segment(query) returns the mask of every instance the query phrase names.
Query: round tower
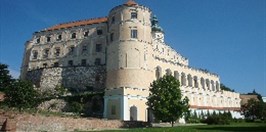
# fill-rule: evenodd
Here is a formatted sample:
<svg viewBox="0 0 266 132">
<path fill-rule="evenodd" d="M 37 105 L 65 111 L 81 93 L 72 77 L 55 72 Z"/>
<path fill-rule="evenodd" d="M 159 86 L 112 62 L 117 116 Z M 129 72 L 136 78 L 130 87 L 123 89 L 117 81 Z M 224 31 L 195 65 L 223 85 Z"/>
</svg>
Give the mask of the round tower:
<svg viewBox="0 0 266 132">
<path fill-rule="evenodd" d="M 108 118 L 120 119 L 125 120 L 136 120 L 147 121 L 147 112 L 146 99 L 149 94 L 149 87 L 150 83 L 153 78 L 153 74 L 152 70 L 149 70 L 149 60 L 151 56 L 148 52 L 148 50 L 151 46 L 152 38 L 151 31 L 152 33 L 151 22 L 151 10 L 145 6 L 139 5 L 135 2 L 133 0 L 129 0 L 128 2 L 122 5 L 115 7 L 109 12 L 108 19 L 108 33 L 107 60 L 107 74 L 105 96 L 105 107 L 104 116 Z"/>
</svg>

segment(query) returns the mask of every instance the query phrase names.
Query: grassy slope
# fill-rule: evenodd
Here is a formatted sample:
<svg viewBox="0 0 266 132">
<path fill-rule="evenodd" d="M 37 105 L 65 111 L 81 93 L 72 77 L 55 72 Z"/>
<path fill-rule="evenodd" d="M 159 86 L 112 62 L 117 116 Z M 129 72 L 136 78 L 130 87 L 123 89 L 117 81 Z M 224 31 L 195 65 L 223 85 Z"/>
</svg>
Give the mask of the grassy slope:
<svg viewBox="0 0 266 132">
<path fill-rule="evenodd" d="M 126 130 L 126 131 L 133 132 L 266 132 L 266 123 L 235 123 L 237 124 L 227 125 L 213 125 L 195 126 L 182 126 L 176 127 L 170 128 L 172 127 L 162 128 L 139 128 Z M 118 130 L 118 132 L 121 132 L 121 130 Z M 109 131 L 112 132 L 116 132 L 114 131 Z"/>
</svg>

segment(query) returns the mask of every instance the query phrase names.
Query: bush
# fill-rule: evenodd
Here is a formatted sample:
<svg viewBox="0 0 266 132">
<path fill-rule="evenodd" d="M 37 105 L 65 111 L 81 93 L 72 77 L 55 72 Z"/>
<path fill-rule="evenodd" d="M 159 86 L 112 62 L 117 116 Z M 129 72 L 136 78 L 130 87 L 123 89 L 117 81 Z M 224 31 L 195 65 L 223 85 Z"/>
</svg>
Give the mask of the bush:
<svg viewBox="0 0 266 132">
<path fill-rule="evenodd" d="M 229 125 L 232 119 L 231 114 L 230 112 L 226 113 L 225 111 L 223 114 L 216 115 L 212 115 L 208 116 L 206 120 L 204 122 L 208 124 L 209 125 Z"/>
<path fill-rule="evenodd" d="M 82 103 L 76 102 L 71 102 L 69 105 L 68 113 L 69 112 L 79 113 L 79 114 L 83 112 L 84 110 L 84 105 Z"/>
<path fill-rule="evenodd" d="M 21 109 L 22 108 L 33 108 L 37 106 L 40 102 L 41 101 L 39 97 L 41 97 L 40 96 L 37 91 L 33 88 L 33 86 L 30 82 L 18 80 L 11 85 L 7 87 L 5 98 L 5 104 L 6 104 L 10 107 L 16 107 Z"/>
</svg>

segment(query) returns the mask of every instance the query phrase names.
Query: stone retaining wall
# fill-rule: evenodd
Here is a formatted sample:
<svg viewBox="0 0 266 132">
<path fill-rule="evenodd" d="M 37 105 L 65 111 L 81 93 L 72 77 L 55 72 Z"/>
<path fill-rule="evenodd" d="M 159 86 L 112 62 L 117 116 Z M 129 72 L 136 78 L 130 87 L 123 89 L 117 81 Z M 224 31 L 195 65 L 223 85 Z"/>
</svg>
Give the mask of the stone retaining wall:
<svg viewBox="0 0 266 132">
<path fill-rule="evenodd" d="M 85 67 L 79 66 L 81 67 L 57 67 L 38 69 L 30 71 L 27 72 L 26 79 L 34 83 L 37 88 L 41 88 L 42 91 L 50 90 L 50 91 L 54 89 L 57 86 L 62 86 L 69 89 L 74 90 L 78 91 L 76 92 L 82 91 L 86 91 L 88 87 L 92 87 L 94 91 L 104 91 L 105 85 L 106 75 L 106 71 L 105 66 L 89 66 Z"/>
<path fill-rule="evenodd" d="M 40 116 L 26 115 L 28 116 L 23 115 L 19 115 L 17 118 L 17 131 L 66 131 L 76 131 L 74 130 L 84 131 L 102 129 L 110 129 L 119 128 L 123 127 L 123 122 L 116 120 L 106 120 L 93 118 L 91 119 L 80 118 L 76 119 L 71 117 L 50 117 Z"/>
</svg>

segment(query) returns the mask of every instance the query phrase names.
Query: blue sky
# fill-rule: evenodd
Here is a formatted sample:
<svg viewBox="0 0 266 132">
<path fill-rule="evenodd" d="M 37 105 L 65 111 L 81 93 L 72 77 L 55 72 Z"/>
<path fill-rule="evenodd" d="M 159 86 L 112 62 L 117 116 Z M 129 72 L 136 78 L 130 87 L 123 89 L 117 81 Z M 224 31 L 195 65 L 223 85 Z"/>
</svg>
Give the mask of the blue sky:
<svg viewBox="0 0 266 132">
<path fill-rule="evenodd" d="M 161 25 L 165 32 L 165 41 L 184 56 L 188 58 L 192 67 L 207 69 L 212 72 L 219 74 L 221 82 L 227 86 L 241 93 L 246 93 L 255 90 L 266 97 L 266 0 L 162 0 L 136 0 L 139 4 L 144 5 L 152 9 L 153 13 L 157 15 Z M 31 38 L 34 32 L 51 26 L 60 23 L 98 17 L 106 16 L 112 8 L 125 2 L 127 0 L 0 0 L 0 22 L 1 26 L 0 31 L 0 62 L 9 65 L 11 72 L 14 76 L 18 76 L 19 74 L 25 42 Z"/>
</svg>

